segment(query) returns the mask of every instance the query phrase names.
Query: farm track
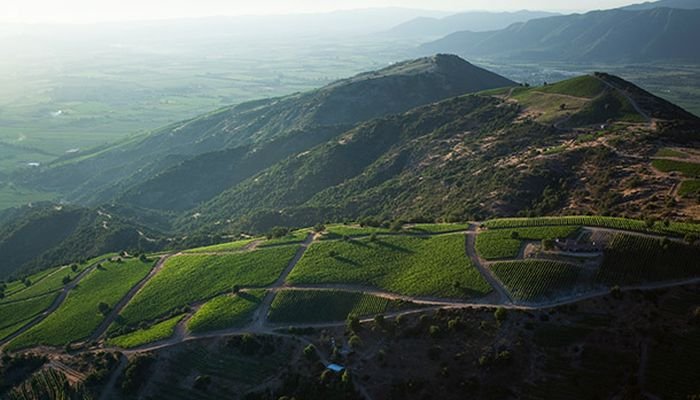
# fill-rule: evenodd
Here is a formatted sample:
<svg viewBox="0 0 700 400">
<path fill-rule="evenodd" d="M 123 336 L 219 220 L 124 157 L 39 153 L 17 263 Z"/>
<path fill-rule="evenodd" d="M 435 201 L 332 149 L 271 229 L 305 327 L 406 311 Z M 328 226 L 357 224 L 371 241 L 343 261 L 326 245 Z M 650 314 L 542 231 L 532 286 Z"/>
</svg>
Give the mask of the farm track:
<svg viewBox="0 0 700 400">
<path fill-rule="evenodd" d="M 478 255 L 475 246 L 477 232 L 475 228 L 479 225 L 475 223 L 470 225 L 470 229 L 466 235 L 466 253 L 472 262 L 489 285 L 494 289 L 498 296 L 498 298 L 494 303 L 501 304 L 514 304 L 513 299 L 503 285 L 488 267 L 488 263 Z"/>
<path fill-rule="evenodd" d="M 102 259 L 94 263 L 77 275 L 75 279 L 61 289 L 60 293 L 51 305 L 43 313 L 39 314 L 17 331 L 4 339 L 0 343 L 0 350 L 2 350 L 6 345 L 17 337 L 40 323 L 51 314 L 57 310 L 64 302 L 67 297 L 72 290 L 77 287 L 81 280 L 91 272 L 94 271 L 97 265 L 106 260 Z"/>
<path fill-rule="evenodd" d="M 156 264 L 146 276 L 133 287 L 129 291 L 112 309 L 107 317 L 102 322 L 95 331 L 85 342 L 91 342 L 97 340 L 103 336 L 109 327 L 116 319 L 123 309 L 133 298 L 155 275 L 161 271 L 165 263 L 172 255 L 165 255 L 160 258 Z"/>
<path fill-rule="evenodd" d="M 114 398 L 114 392 L 117 381 L 126 368 L 128 364 L 128 359 L 125 355 L 121 354 L 119 356 L 119 362 L 118 364 L 110 376 L 108 381 L 105 385 L 99 397 L 99 400 L 108 400 Z"/>
</svg>

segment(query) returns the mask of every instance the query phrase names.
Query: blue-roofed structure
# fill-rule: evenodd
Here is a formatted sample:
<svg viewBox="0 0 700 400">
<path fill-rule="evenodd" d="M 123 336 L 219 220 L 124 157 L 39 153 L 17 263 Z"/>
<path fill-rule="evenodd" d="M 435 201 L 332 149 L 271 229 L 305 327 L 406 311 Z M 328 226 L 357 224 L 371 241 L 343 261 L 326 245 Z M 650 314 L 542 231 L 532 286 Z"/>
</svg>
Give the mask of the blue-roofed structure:
<svg viewBox="0 0 700 400">
<path fill-rule="evenodd" d="M 330 363 L 332 364 L 327 365 L 327 369 L 328 369 L 334 372 L 339 373 L 343 371 L 344 371 L 345 367 L 342 366 L 334 363 Z"/>
</svg>

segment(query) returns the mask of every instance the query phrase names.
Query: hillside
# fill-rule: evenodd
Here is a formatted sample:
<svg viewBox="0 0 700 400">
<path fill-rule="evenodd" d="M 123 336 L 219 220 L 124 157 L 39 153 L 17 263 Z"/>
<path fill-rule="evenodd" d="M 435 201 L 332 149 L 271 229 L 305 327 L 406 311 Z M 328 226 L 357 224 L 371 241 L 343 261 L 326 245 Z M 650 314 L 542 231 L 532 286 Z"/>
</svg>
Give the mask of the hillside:
<svg viewBox="0 0 700 400">
<path fill-rule="evenodd" d="M 133 249 L 141 249 L 146 250 L 158 248 L 161 244 L 156 241 L 160 238 L 149 229 L 126 221 L 98 210 L 69 206 L 40 204 L 33 206 L 6 212 L 0 230 L 0 281 L 10 276 L 26 275 L 30 272 L 83 259 L 88 259 L 105 253 Z"/>
<path fill-rule="evenodd" d="M 458 32 L 436 41 L 420 46 L 420 52 L 448 52 L 470 57 L 481 57 L 505 60 L 540 62 L 548 61 L 586 63 L 664 62 L 700 63 L 700 49 L 688 42 L 688 38 L 700 36 L 700 10 L 684 10 L 669 8 L 656 8 L 648 10 L 634 11 L 616 9 L 538 19 L 513 25 L 505 29 L 489 32 Z"/>
<path fill-rule="evenodd" d="M 637 11 L 638 10 L 647 10 L 657 8 L 665 8 L 688 9 L 700 9 L 700 4 L 695 0 L 660 0 L 658 1 L 646 2 L 638 4 L 628 5 L 630 6 L 621 7 L 621 9 Z"/>
<path fill-rule="evenodd" d="M 58 161 L 37 174 L 30 174 L 23 179 L 30 185 L 61 194 L 68 200 L 97 205 L 118 198 L 120 204 L 153 209 L 182 211 L 208 200 L 216 194 L 293 153 L 301 152 L 326 141 L 361 122 L 386 115 L 401 113 L 418 106 L 470 92 L 512 85 L 511 81 L 472 65 L 454 56 L 440 55 L 391 65 L 381 70 L 356 76 L 311 92 L 246 103 L 226 108 L 198 118 L 169 126 L 142 137 L 134 137 L 114 146 Z"/>
<path fill-rule="evenodd" d="M 179 229 L 248 230 L 264 231 L 275 225 L 308 225 L 325 220 L 353 219 L 368 216 L 389 220 L 477 219 L 495 215 L 567 213 L 605 213 L 690 219 L 699 217 L 697 204 L 689 199 L 676 204 L 673 189 L 679 178 L 659 178 L 649 165 L 656 149 L 669 143 L 694 148 L 699 120 L 683 110 L 619 78 L 605 74 L 596 74 L 537 88 L 504 89 L 459 97 L 416 109 L 405 114 L 378 119 L 361 125 L 334 139 L 305 152 L 293 155 L 233 187 L 179 219 Z"/>
<path fill-rule="evenodd" d="M 503 29 L 514 23 L 527 21 L 532 19 L 541 18 L 557 15 L 556 13 L 522 10 L 515 12 L 466 12 L 439 18 L 419 17 L 401 24 L 387 31 L 386 34 L 403 38 L 433 38 L 442 37 L 455 32 L 467 30 L 474 32 L 489 31 Z"/>
</svg>

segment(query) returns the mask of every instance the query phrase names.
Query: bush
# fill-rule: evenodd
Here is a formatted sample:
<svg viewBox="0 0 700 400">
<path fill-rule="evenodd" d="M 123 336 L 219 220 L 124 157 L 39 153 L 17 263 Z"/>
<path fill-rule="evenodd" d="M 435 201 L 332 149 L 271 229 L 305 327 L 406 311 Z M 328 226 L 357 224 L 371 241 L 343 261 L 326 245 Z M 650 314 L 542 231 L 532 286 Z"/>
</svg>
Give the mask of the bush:
<svg viewBox="0 0 700 400">
<path fill-rule="evenodd" d="M 507 311 L 506 309 L 502 307 L 498 307 L 494 313 L 494 316 L 498 322 L 503 322 L 507 317 Z"/>
<path fill-rule="evenodd" d="M 318 354 L 317 354 L 315 346 L 311 344 L 309 344 L 304 348 L 303 352 L 305 357 L 310 361 L 316 361 L 318 358 Z"/>
</svg>

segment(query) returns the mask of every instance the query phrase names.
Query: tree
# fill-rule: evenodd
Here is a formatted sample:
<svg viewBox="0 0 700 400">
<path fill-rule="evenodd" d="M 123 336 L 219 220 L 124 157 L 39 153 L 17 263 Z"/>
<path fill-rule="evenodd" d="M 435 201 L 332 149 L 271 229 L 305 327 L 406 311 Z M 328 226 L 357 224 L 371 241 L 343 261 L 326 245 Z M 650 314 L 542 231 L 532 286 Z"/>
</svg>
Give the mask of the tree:
<svg viewBox="0 0 700 400">
<path fill-rule="evenodd" d="M 554 241 L 550 239 L 543 239 L 541 244 L 542 248 L 546 250 L 550 250 L 554 248 Z"/>
<path fill-rule="evenodd" d="M 507 311 L 506 309 L 502 307 L 498 307 L 494 313 L 494 316 L 498 322 L 503 322 L 507 317 Z"/>
<path fill-rule="evenodd" d="M 519 239 L 520 237 L 520 235 L 518 231 L 512 231 L 511 234 L 511 239 Z"/>
<path fill-rule="evenodd" d="M 139 257 L 139 260 L 144 263 L 148 262 L 149 261 L 146 255 L 145 254 L 141 254 Z"/>
<path fill-rule="evenodd" d="M 240 286 L 236 284 L 236 285 L 233 286 L 232 290 L 234 294 L 238 294 L 239 293 L 241 288 L 240 287 Z"/>
<path fill-rule="evenodd" d="M 314 229 L 314 232 L 318 232 L 316 233 L 322 232 L 326 230 L 326 226 L 324 224 L 320 223 L 318 224 L 316 224 L 313 229 Z"/>
<path fill-rule="evenodd" d="M 305 357 L 310 361 L 314 361 L 318 359 L 318 354 L 317 354 L 315 346 L 311 344 L 309 344 L 304 348 L 303 352 Z"/>
<path fill-rule="evenodd" d="M 31 286 L 32 284 L 31 280 L 28 278 L 24 278 L 23 280 L 23 284 L 27 287 Z"/>
<path fill-rule="evenodd" d="M 376 315 L 374 319 L 374 322 L 377 327 L 380 328 L 384 327 L 385 320 L 383 315 Z"/>
<path fill-rule="evenodd" d="M 98 306 L 98 308 L 99 312 L 105 316 L 110 312 L 110 307 L 107 303 L 103 302 L 100 302 Z"/>
<path fill-rule="evenodd" d="M 358 317 L 354 315 L 349 315 L 346 322 L 346 325 L 349 330 L 353 332 L 357 332 L 361 330 L 361 325 L 360 321 Z"/>
<path fill-rule="evenodd" d="M 348 342 L 349 346 L 354 349 L 356 349 L 362 346 L 362 341 L 360 337 L 354 334 L 350 337 L 350 338 Z"/>
<path fill-rule="evenodd" d="M 563 103 L 561 104 L 560 105 L 560 110 L 565 110 L 567 105 L 565 104 L 567 103 Z"/>
<path fill-rule="evenodd" d="M 377 240 L 377 235 L 374 231 L 370 236 L 369 238 L 370 242 L 376 242 Z"/>
<path fill-rule="evenodd" d="M 72 272 L 76 272 L 78 268 L 78 265 L 74 263 L 74 264 L 71 265 L 71 270 Z"/>
<path fill-rule="evenodd" d="M 70 283 L 71 279 L 70 275 L 66 275 L 62 280 L 63 285 L 68 285 L 66 284 Z"/>
<path fill-rule="evenodd" d="M 440 336 L 441 332 L 441 330 L 439 326 L 435 325 L 431 325 L 429 328 L 429 334 L 432 338 L 436 338 Z"/>
<path fill-rule="evenodd" d="M 341 375 L 341 380 L 345 385 L 349 385 L 351 382 L 351 377 L 347 369 L 345 371 L 344 369 L 342 376 Z"/>
</svg>

